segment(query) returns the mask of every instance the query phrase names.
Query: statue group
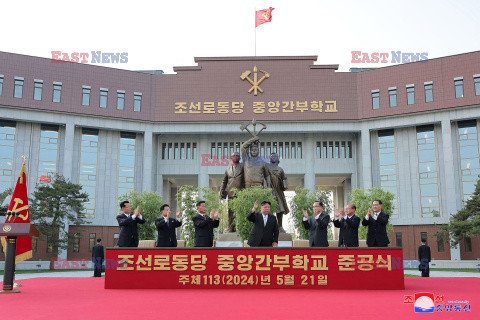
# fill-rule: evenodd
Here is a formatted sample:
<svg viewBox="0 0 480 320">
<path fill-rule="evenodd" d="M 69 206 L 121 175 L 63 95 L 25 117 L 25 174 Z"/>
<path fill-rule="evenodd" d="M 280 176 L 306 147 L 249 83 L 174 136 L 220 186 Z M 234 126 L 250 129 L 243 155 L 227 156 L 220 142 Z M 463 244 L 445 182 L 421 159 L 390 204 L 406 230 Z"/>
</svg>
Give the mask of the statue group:
<svg viewBox="0 0 480 320">
<path fill-rule="evenodd" d="M 233 152 L 231 156 L 232 165 L 226 169 L 220 193 L 220 197 L 229 201 L 235 197 L 234 188 L 240 190 L 257 186 L 270 188 L 278 203 L 278 209 L 276 214 L 280 230 L 284 233 L 282 225 L 283 215 L 288 213 L 289 211 L 284 192 L 288 187 L 288 181 L 285 172 L 279 165 L 280 162 L 278 154 L 272 152 L 267 160 L 260 155 L 260 151 L 259 144 L 261 139 L 257 136 L 267 127 L 262 123 L 262 129 L 257 132 L 256 127 L 257 123 L 255 119 L 250 123 L 241 125 L 241 130 L 247 130 L 252 137 L 243 143 L 241 147 L 241 155 L 237 152 Z M 235 232 L 234 214 L 229 203 L 229 210 L 228 214 L 229 220 L 229 232 Z M 253 125 L 253 132 L 247 127 L 251 124 Z"/>
</svg>

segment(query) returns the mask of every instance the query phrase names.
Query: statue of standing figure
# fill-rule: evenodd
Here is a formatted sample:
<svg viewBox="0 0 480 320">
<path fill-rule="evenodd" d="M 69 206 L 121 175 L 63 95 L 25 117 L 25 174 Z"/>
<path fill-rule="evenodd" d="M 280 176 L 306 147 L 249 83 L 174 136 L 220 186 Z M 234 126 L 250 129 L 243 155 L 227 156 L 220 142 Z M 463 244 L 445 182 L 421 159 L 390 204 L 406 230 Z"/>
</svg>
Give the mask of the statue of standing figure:
<svg viewBox="0 0 480 320">
<path fill-rule="evenodd" d="M 233 152 L 231 156 L 232 164 L 229 168 L 226 169 L 221 189 L 220 190 L 220 197 L 225 200 L 228 196 L 228 221 L 229 225 L 228 232 L 235 232 L 235 228 L 234 213 L 231 207 L 230 203 L 232 199 L 236 196 L 234 191 L 231 189 L 235 188 L 239 190 L 243 190 L 245 186 L 244 175 L 244 169 L 243 164 L 239 164 L 240 158 L 240 154 L 237 152 Z"/>
<path fill-rule="evenodd" d="M 278 222 L 279 228 L 281 232 L 285 232 L 282 225 L 283 217 L 284 214 L 288 214 L 289 210 L 284 192 L 284 191 L 288 189 L 288 181 L 285 173 L 283 169 L 278 165 L 280 162 L 279 157 L 277 153 L 271 153 L 270 158 L 270 163 L 265 165 L 269 173 L 267 181 L 268 183 L 268 187 L 270 187 L 276 199 L 278 204 L 278 208 L 276 214 Z"/>
<path fill-rule="evenodd" d="M 266 180 L 268 173 L 263 158 L 259 154 L 259 149 L 258 145 L 259 139 L 256 135 L 242 144 L 241 149 L 244 168 L 245 188 L 249 188 L 255 186 L 260 186 L 264 187 L 267 185 Z"/>
<path fill-rule="evenodd" d="M 259 139 L 258 134 L 266 128 L 265 124 L 258 123 L 263 126 L 257 133 L 255 130 L 256 122 L 254 118 L 252 122 L 253 128 L 253 132 L 248 129 L 249 122 L 241 126 L 241 130 L 246 130 L 253 136 L 241 145 L 242 158 L 244 169 L 245 188 L 249 188 L 255 186 L 260 186 L 272 188 L 272 192 L 276 199 L 278 204 L 277 218 L 279 227 L 282 232 L 285 232 L 282 226 L 283 219 L 283 215 L 288 213 L 289 211 L 284 192 L 288 187 L 288 181 L 284 171 L 279 165 L 279 156 L 275 153 L 270 154 L 270 163 L 268 163 L 261 157 L 259 147 Z"/>
</svg>

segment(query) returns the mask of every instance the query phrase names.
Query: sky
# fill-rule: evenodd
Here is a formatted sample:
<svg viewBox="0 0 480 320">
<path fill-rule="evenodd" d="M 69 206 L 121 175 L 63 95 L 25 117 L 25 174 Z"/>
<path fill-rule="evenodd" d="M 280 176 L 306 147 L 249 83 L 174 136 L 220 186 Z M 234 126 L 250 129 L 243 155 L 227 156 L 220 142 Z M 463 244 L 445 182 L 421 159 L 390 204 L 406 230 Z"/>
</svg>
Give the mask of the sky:
<svg viewBox="0 0 480 320">
<path fill-rule="evenodd" d="M 163 1 L 132 1 L 88 0 L 71 2 L 18 0 L 3 2 L 0 8 L 2 24 L 0 35 L 0 51 L 50 58 L 53 50 L 65 53 L 100 51 L 104 53 L 128 53 L 128 63 L 99 64 L 104 66 L 130 70 L 162 70 L 166 73 L 173 73 L 173 66 L 193 66 L 195 57 L 245 56 L 296 56 L 314 55 L 318 57 L 316 64 L 339 64 L 339 71 L 347 71 L 353 67 L 383 67 L 391 64 L 391 53 L 387 63 L 352 63 L 352 50 L 366 53 L 400 51 L 404 53 L 427 53 L 429 59 L 480 50 L 480 0 L 458 0 L 454 1 L 436 0 L 397 1 L 383 0 L 360 1 L 340 0 L 335 1 L 231 0 L 193 1 L 189 0 Z M 253 12 L 273 6 L 272 21 L 255 28 Z"/>
</svg>

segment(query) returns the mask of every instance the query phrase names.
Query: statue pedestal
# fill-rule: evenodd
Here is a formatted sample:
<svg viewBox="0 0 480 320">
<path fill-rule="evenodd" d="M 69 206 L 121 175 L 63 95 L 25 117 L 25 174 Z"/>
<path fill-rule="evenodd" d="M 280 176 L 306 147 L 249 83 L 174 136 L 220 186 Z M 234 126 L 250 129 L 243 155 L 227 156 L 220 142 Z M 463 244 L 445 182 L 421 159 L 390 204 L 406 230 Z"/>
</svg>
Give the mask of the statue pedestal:
<svg viewBox="0 0 480 320">
<path fill-rule="evenodd" d="M 228 233 L 220 234 L 217 241 L 215 246 L 218 247 L 243 247 L 243 244 L 240 237 L 234 232 L 230 232 L 232 233 Z"/>
<path fill-rule="evenodd" d="M 293 247 L 293 244 L 292 237 L 290 234 L 286 233 L 280 233 L 279 236 L 279 241 L 278 246 L 281 247 Z"/>
</svg>

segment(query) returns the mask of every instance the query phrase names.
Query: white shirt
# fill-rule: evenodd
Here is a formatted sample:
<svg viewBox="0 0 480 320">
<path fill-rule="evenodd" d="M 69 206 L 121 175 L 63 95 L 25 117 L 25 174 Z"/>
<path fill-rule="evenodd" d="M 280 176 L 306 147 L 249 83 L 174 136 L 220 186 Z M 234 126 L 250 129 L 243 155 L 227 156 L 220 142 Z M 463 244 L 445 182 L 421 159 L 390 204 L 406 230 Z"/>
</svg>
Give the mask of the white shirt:
<svg viewBox="0 0 480 320">
<path fill-rule="evenodd" d="M 320 212 L 319 214 L 318 214 L 315 216 L 315 220 L 317 220 L 321 214 Z M 307 221 L 309 219 L 304 217 L 303 220 L 303 221 Z"/>
<path fill-rule="evenodd" d="M 165 221 L 168 222 L 168 218 L 166 217 L 164 217 Z M 181 221 L 181 218 L 176 218 L 177 221 Z"/>
<path fill-rule="evenodd" d="M 264 215 L 263 213 L 262 216 L 263 214 L 264 226 L 266 226 L 268 219 L 268 214 Z"/>
<path fill-rule="evenodd" d="M 377 220 L 378 216 L 380 212 L 373 212 L 373 219 L 376 220 Z M 368 213 L 365 218 L 367 220 L 369 220 L 370 215 L 369 217 L 368 215 Z"/>
<path fill-rule="evenodd" d="M 134 220 L 136 219 L 136 215 L 133 214 L 132 217 L 133 221 Z M 128 217 L 130 216 L 130 214 L 123 213 Z M 143 216 L 139 215 L 139 218 L 142 219 L 142 217 Z"/>
</svg>

